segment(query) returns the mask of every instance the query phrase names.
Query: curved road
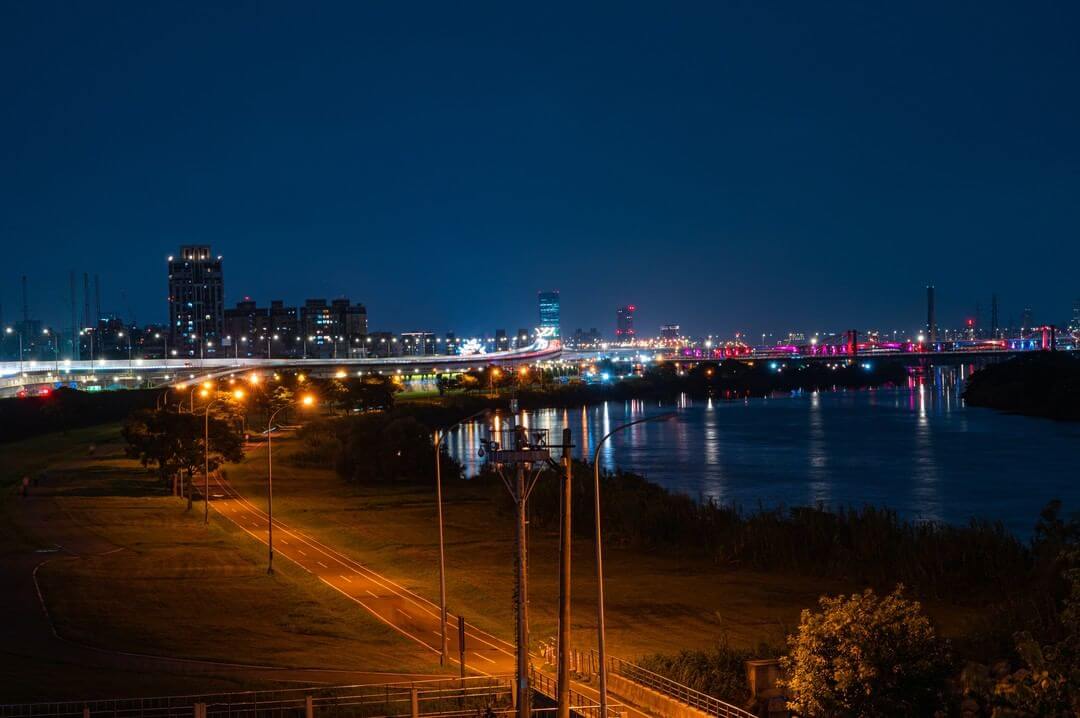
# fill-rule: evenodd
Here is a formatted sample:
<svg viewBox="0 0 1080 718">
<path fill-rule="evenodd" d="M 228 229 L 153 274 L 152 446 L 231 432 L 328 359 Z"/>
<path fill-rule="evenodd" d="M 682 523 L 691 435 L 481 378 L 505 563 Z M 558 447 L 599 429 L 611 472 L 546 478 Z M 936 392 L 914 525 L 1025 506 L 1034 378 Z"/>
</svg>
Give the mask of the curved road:
<svg viewBox="0 0 1080 718">
<path fill-rule="evenodd" d="M 440 610 L 437 604 L 415 593 L 308 534 L 275 518 L 273 523 L 275 557 L 283 557 L 318 577 L 322 582 L 342 594 L 403 635 L 438 654 L 440 641 Z M 465 662 L 468 669 L 486 675 L 503 675 L 515 673 L 515 645 L 465 622 L 466 648 Z M 264 544 L 268 543 L 268 516 L 262 509 L 244 497 L 228 482 L 215 473 L 213 479 L 219 493 L 212 493 L 210 506 L 249 535 Z M 458 664 L 458 618 L 448 615 L 448 657 L 454 664 Z M 645 718 L 648 714 L 632 706 L 622 704 L 609 695 L 609 705 L 633 718 Z M 598 692 L 587 684 L 573 682 L 572 689 L 592 701 L 598 702 Z"/>
</svg>

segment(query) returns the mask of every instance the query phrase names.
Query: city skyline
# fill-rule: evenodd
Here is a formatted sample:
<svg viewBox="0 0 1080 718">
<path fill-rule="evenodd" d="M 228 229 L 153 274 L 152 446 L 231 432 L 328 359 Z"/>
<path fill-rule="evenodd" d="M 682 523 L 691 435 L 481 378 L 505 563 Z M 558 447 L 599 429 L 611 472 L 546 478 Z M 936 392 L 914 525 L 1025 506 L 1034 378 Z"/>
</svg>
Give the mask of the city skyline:
<svg viewBox="0 0 1080 718">
<path fill-rule="evenodd" d="M 879 326 L 916 329 L 924 323 L 923 286 L 936 283 L 941 324 L 958 323 L 999 294 L 1002 323 L 1031 307 L 1036 317 L 1064 323 L 1080 290 L 1068 271 L 1080 262 L 1077 212 L 1080 100 L 1068 88 L 1080 62 L 1071 34 L 1079 9 L 1062 5 L 1034 12 L 994 2 L 973 13 L 959 6 L 936 8 L 932 17 L 916 8 L 697 6 L 675 13 L 598 5 L 575 10 L 572 26 L 561 9 L 495 8 L 481 17 L 433 7 L 422 19 L 400 9 L 325 5 L 317 12 L 289 6 L 243 5 L 217 11 L 129 5 L 121 21 L 85 7 L 5 6 L 0 58 L 13 112 L 0 116 L 0 127 L 14 148 L 0 173 L 0 237 L 7 253 L 0 285 L 5 321 L 20 314 L 19 277 L 30 276 L 32 314 L 61 325 L 67 314 L 68 272 L 101 274 L 104 308 L 145 323 L 162 320 L 160 262 L 180 244 L 210 244 L 231 263 L 225 304 L 243 298 L 355 297 L 367 304 L 379 329 L 479 332 L 534 316 L 534 293 L 548 286 L 561 289 L 564 328 L 610 328 L 615 307 L 635 303 L 639 330 L 650 335 L 669 322 L 695 333 Z"/>
</svg>

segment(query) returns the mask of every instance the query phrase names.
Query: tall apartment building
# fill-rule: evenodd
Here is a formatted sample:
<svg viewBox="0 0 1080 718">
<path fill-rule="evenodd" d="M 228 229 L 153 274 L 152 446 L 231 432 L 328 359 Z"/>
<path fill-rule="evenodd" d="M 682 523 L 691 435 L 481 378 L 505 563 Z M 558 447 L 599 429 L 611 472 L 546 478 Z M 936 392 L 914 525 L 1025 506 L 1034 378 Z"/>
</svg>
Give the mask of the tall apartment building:
<svg viewBox="0 0 1080 718">
<path fill-rule="evenodd" d="M 176 349 L 178 354 L 186 356 L 213 356 L 219 352 L 224 322 L 224 289 L 221 256 L 213 256 L 209 245 L 185 245 L 180 248 L 179 255 L 168 257 L 169 323 L 170 347 Z"/>
</svg>

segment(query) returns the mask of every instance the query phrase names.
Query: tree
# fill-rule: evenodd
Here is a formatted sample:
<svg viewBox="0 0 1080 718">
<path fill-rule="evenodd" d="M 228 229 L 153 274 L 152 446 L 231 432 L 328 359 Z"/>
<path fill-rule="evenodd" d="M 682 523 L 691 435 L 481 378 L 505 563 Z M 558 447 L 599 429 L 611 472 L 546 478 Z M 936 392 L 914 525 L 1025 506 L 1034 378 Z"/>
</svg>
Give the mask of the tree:
<svg viewBox="0 0 1080 718">
<path fill-rule="evenodd" d="M 122 434 L 127 444 L 125 450 L 128 456 L 137 459 L 146 467 L 155 467 L 166 486 L 173 475 L 181 473 L 189 477 L 204 467 L 204 453 L 203 448 L 204 430 L 208 431 L 209 451 L 205 461 L 211 472 L 227 461 L 236 462 L 243 458 L 243 440 L 236 422 L 235 407 L 227 403 L 221 405 L 221 411 L 211 411 L 208 427 L 204 425 L 205 417 L 196 414 L 180 413 L 167 409 L 135 411 L 127 418 L 122 429 Z"/>
<path fill-rule="evenodd" d="M 979 709 L 1001 718 L 1039 717 L 1062 718 L 1080 715 L 1080 552 L 1069 547 L 1058 557 L 1066 594 L 1056 618 L 1057 640 L 1041 645 L 1027 630 L 1014 635 L 1015 648 L 1021 666 L 1016 670 L 997 672 L 992 678 L 990 669 L 985 665 L 973 663 L 966 666 L 961 676 L 966 702 L 972 701 Z"/>
<path fill-rule="evenodd" d="M 789 707 L 799 715 L 848 717 L 932 715 L 943 702 L 942 694 L 948 670 L 947 649 L 922 611 L 919 603 L 905 599 L 901 585 L 892 594 L 878 598 L 871 589 L 846 597 L 821 597 L 821 612 L 803 611 L 798 633 L 788 638 L 790 654 L 781 661 L 787 675 L 784 684 L 789 692 Z"/>
</svg>

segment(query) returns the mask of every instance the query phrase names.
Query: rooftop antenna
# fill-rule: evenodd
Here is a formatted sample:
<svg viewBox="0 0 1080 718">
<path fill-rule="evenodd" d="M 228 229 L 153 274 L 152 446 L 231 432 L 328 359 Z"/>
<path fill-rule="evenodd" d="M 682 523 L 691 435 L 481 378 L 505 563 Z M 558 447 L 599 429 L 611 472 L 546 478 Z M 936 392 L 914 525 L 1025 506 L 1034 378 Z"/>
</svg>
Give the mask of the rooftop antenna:
<svg viewBox="0 0 1080 718">
<path fill-rule="evenodd" d="M 94 279 L 94 297 L 95 301 L 94 308 L 95 312 L 94 323 L 95 327 L 99 325 L 102 316 L 101 309 L 100 279 L 98 274 L 95 274 Z"/>
</svg>

